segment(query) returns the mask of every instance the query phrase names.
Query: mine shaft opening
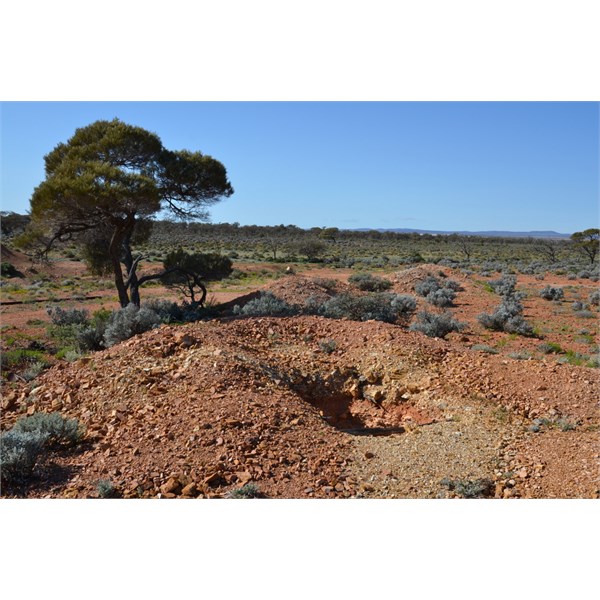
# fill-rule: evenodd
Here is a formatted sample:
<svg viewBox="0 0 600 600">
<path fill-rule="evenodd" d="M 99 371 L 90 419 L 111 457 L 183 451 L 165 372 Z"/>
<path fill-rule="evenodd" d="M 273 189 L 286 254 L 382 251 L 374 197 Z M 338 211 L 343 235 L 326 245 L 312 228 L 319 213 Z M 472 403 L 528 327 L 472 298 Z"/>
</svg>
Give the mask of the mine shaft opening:
<svg viewBox="0 0 600 600">
<path fill-rule="evenodd" d="M 294 388 L 302 399 L 316 408 L 323 419 L 334 428 L 353 435 L 376 435 L 381 436 L 395 434 L 404 432 L 404 428 L 394 415 L 378 403 L 364 398 L 356 397 L 343 389 L 337 388 L 329 382 L 325 387 L 322 381 L 305 382 L 301 385 Z"/>
</svg>

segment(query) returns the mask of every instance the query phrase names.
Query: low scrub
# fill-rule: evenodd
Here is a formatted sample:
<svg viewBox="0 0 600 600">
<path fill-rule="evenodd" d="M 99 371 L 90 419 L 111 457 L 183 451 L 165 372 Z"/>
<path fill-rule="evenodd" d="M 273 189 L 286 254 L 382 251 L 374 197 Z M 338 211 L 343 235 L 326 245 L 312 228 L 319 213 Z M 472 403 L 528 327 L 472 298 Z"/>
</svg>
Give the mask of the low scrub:
<svg viewBox="0 0 600 600">
<path fill-rule="evenodd" d="M 24 480 L 30 476 L 35 466 L 47 440 L 47 436 L 39 431 L 28 432 L 14 429 L 0 434 L 0 472 L 2 479 L 7 482 L 16 482 Z"/>
<path fill-rule="evenodd" d="M 48 445 L 53 446 L 63 444 L 73 445 L 81 441 L 84 435 L 84 430 L 76 419 L 66 419 L 59 413 L 35 413 L 34 415 L 20 418 L 14 425 L 13 430 L 24 433 L 33 433 L 38 432 L 44 436 Z"/>
<path fill-rule="evenodd" d="M 539 296 L 547 300 L 554 301 L 558 301 L 564 299 L 564 292 L 562 288 L 558 288 L 549 286 L 547 286 L 541 290 Z"/>
<path fill-rule="evenodd" d="M 470 499 L 489 498 L 494 496 L 494 484 L 492 480 L 485 478 L 486 479 L 466 480 L 455 480 L 443 479 L 440 483 L 461 498 Z"/>
<path fill-rule="evenodd" d="M 234 314 L 246 316 L 290 316 L 298 313 L 298 309 L 269 292 L 262 292 L 258 297 L 246 303 L 243 307 L 236 305 L 233 310 Z"/>
<path fill-rule="evenodd" d="M 104 344 L 109 347 L 130 338 L 135 335 L 143 333 L 151 329 L 159 326 L 162 322 L 158 314 L 150 309 L 143 307 L 139 308 L 133 304 L 129 304 L 128 306 L 112 313 L 107 322 L 104 337 Z"/>
<path fill-rule="evenodd" d="M 374 293 L 364 296 L 354 296 L 350 294 L 341 294 L 333 297 L 318 308 L 318 313 L 328 318 L 339 319 L 344 318 L 357 321 L 375 320 L 391 323 L 408 321 L 416 309 L 416 301 L 412 296 L 384 293 Z"/>
<path fill-rule="evenodd" d="M 512 299 L 505 299 L 496 309 L 493 313 L 489 314 L 484 313 L 478 316 L 478 320 L 481 325 L 490 330 L 507 332 L 529 337 L 535 337 L 535 333 L 532 326 L 526 322 L 522 315 L 523 307 L 518 300 Z"/>
<path fill-rule="evenodd" d="M 378 292 L 382 292 L 387 290 L 393 285 L 389 280 L 366 273 L 358 273 L 349 277 L 348 282 L 352 285 L 363 291 Z"/>
<path fill-rule="evenodd" d="M 418 322 L 411 325 L 409 329 L 420 332 L 430 337 L 445 338 L 449 333 L 457 331 L 462 331 L 467 325 L 459 322 L 452 318 L 451 313 L 436 314 L 423 311 L 418 314 Z"/>
</svg>

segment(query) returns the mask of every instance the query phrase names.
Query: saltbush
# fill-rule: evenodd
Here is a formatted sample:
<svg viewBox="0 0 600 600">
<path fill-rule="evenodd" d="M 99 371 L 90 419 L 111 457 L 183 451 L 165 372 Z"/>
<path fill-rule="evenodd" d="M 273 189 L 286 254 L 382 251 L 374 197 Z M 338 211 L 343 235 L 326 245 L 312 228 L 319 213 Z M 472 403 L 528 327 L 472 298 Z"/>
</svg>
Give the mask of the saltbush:
<svg viewBox="0 0 600 600">
<path fill-rule="evenodd" d="M 430 337 L 434 337 L 443 338 L 451 332 L 463 330 L 467 325 L 459 322 L 452 318 L 451 313 L 434 314 L 426 311 L 422 311 L 417 315 L 419 320 L 418 322 L 411 325 L 409 329 L 420 332 Z"/>
<path fill-rule="evenodd" d="M 128 306 L 112 313 L 107 322 L 104 337 L 104 345 L 108 347 L 159 326 L 161 322 L 159 315 L 150 309 L 143 307 L 139 308 L 133 304 L 129 304 Z"/>
<path fill-rule="evenodd" d="M 76 309 L 63 309 L 57 306 L 57 307 L 47 307 L 47 313 L 50 317 L 53 324 L 57 326 L 86 325 L 89 323 L 89 315 L 87 310 L 83 309 L 82 310 Z"/>
<path fill-rule="evenodd" d="M 44 437 L 48 445 L 69 444 L 76 444 L 82 440 L 84 433 L 83 428 L 76 419 L 66 419 L 59 413 L 35 413 L 34 415 L 20 418 L 13 427 L 13 431 L 25 433 L 33 433 L 38 432 Z"/>
<path fill-rule="evenodd" d="M 522 316 L 523 307 L 516 299 L 505 299 L 496 309 L 492 314 L 479 314 L 478 321 L 486 328 L 492 330 L 510 333 L 515 333 L 519 335 L 532 337 L 535 335 L 533 328 Z"/>
<path fill-rule="evenodd" d="M 248 302 L 241 308 L 238 304 L 234 308 L 234 314 L 249 316 L 289 316 L 297 314 L 298 310 L 293 306 L 269 292 L 262 292 L 258 297 Z"/>
<path fill-rule="evenodd" d="M 564 296 L 564 292 L 562 288 L 558 288 L 547 286 L 541 290 L 539 296 L 547 300 L 557 301 L 562 300 Z"/>
<path fill-rule="evenodd" d="M 417 294 L 421 296 L 426 297 L 430 294 L 439 290 L 442 286 L 438 279 L 432 276 L 427 276 L 425 279 L 419 282 L 414 286 L 414 290 Z"/>
<path fill-rule="evenodd" d="M 47 435 L 39 431 L 24 431 L 13 429 L 0 434 L 0 474 L 3 480 L 7 482 L 12 482 L 22 480 L 30 476 L 47 440 Z"/>
<path fill-rule="evenodd" d="M 456 295 L 452 289 L 446 288 L 441 288 L 437 290 L 430 293 L 426 296 L 426 300 L 428 303 L 438 307 L 449 307 L 453 305 L 453 301 Z"/>
<path fill-rule="evenodd" d="M 416 309 L 416 300 L 411 296 L 386 293 L 373 293 L 366 296 L 354 296 L 350 294 L 340 294 L 331 298 L 317 307 L 317 312 L 312 314 L 320 314 L 328 318 L 339 319 L 348 319 L 358 321 L 376 320 L 391 323 L 407 320 Z M 309 311 L 311 307 L 305 307 L 305 311 Z"/>
<path fill-rule="evenodd" d="M 388 290 L 393 285 L 389 280 L 366 273 L 358 273 L 349 277 L 348 282 L 362 291 L 381 292 Z"/>
</svg>

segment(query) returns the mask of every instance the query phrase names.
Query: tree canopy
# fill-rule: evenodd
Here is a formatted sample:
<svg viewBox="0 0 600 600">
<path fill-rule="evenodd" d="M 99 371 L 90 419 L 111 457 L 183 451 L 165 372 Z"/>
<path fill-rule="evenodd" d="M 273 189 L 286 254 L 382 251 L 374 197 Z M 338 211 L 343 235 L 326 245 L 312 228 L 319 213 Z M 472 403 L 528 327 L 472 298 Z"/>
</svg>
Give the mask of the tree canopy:
<svg viewBox="0 0 600 600">
<path fill-rule="evenodd" d="M 593 264 L 600 249 L 600 229 L 596 228 L 591 228 L 580 232 L 576 232 L 571 235 L 571 239 L 576 247 L 582 251 L 590 260 L 591 264 Z"/>
<path fill-rule="evenodd" d="M 139 305 L 139 281 L 136 272 L 141 256 L 133 256 L 132 243 L 146 236 L 151 219 L 159 213 L 186 220 L 206 220 L 208 207 L 233 193 L 225 168 L 219 161 L 202 153 L 185 150 L 172 151 L 164 148 L 158 135 L 115 119 L 111 121 L 98 121 L 77 130 L 67 142 L 58 144 L 45 158 L 45 180 L 35 189 L 31 199 L 31 224 L 23 242 L 42 241 L 48 251 L 56 241 L 74 240 L 95 249 L 97 264 L 112 271 L 121 306 L 127 306 L 130 302 Z"/>
</svg>

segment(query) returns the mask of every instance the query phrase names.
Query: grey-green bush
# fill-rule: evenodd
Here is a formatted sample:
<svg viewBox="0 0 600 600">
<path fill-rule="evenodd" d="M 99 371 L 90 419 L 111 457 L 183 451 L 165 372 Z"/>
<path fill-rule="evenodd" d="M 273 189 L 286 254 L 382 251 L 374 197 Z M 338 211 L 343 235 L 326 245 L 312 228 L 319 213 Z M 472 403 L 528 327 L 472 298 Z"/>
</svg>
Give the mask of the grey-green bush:
<svg viewBox="0 0 600 600">
<path fill-rule="evenodd" d="M 260 296 L 248 302 L 242 308 L 237 304 L 234 308 L 234 314 L 249 316 L 289 316 L 299 313 L 298 309 L 290 305 L 282 299 L 278 298 L 269 292 L 261 292 Z"/>
<path fill-rule="evenodd" d="M 562 288 L 558 288 L 547 286 L 541 290 L 539 296 L 547 300 L 555 301 L 562 300 L 564 296 L 564 292 Z"/>
<path fill-rule="evenodd" d="M 487 329 L 498 331 L 503 331 L 509 333 L 515 333 L 519 335 L 533 337 L 534 333 L 532 326 L 522 317 L 523 306 L 515 299 L 505 299 L 496 309 L 493 313 L 489 314 L 483 313 L 478 316 L 478 321 Z"/>
<path fill-rule="evenodd" d="M 423 311 L 417 315 L 419 320 L 410 326 L 410 330 L 421 332 L 430 337 L 434 337 L 443 338 L 450 333 L 454 331 L 460 331 L 464 329 L 466 325 L 455 320 L 450 313 L 435 314 Z"/>
<path fill-rule="evenodd" d="M 63 443 L 74 444 L 79 442 L 83 438 L 84 432 L 77 419 L 66 419 L 59 413 L 56 412 L 52 413 L 35 413 L 34 415 L 20 418 L 13 427 L 13 431 L 25 433 L 33 433 L 38 432 L 45 438 L 48 445 L 55 445 Z"/>
<path fill-rule="evenodd" d="M 157 327 L 162 323 L 160 317 L 153 311 L 144 307 L 139 308 L 133 304 L 129 304 L 128 306 L 112 313 L 108 320 L 104 336 L 104 344 L 108 347 L 130 338 L 135 335 L 143 333 L 155 327 Z"/>
<path fill-rule="evenodd" d="M 0 473 L 3 480 L 7 482 L 12 482 L 22 480 L 30 476 L 47 440 L 47 435 L 39 431 L 22 431 L 14 429 L 0 434 Z"/>
<path fill-rule="evenodd" d="M 87 310 L 83 309 L 63 309 L 57 306 L 57 307 L 47 307 L 47 313 L 50 317 L 53 324 L 57 326 L 80 325 L 85 325 L 89 323 L 89 314 Z"/>
<path fill-rule="evenodd" d="M 430 293 L 425 297 L 428 303 L 438 307 L 449 307 L 453 305 L 453 301 L 456 295 L 454 291 L 448 288 L 442 288 Z"/>
<path fill-rule="evenodd" d="M 363 291 L 380 292 L 388 290 L 393 285 L 389 280 L 367 273 L 358 273 L 349 277 L 348 282 L 352 285 Z"/>
<path fill-rule="evenodd" d="M 421 296 L 426 297 L 430 294 L 439 290 L 442 286 L 439 280 L 432 276 L 427 276 L 425 279 L 415 284 L 414 289 L 417 294 Z"/>
</svg>

